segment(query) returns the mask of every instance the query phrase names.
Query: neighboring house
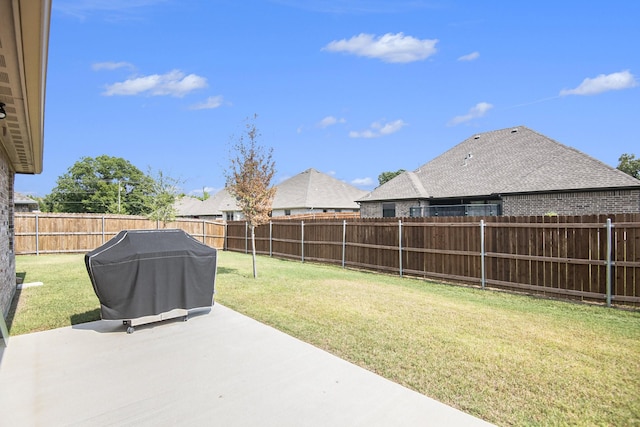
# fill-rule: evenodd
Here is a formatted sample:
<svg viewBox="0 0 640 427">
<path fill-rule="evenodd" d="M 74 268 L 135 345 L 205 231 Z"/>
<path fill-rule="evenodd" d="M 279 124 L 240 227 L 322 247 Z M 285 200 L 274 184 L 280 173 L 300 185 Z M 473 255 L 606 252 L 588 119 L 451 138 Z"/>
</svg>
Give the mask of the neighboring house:
<svg viewBox="0 0 640 427">
<path fill-rule="evenodd" d="M 575 215 L 640 212 L 640 181 L 577 150 L 559 143 L 524 126 L 476 134 L 412 172 L 404 172 L 358 200 L 362 217 L 458 216 L 462 215 L 477 216 L 502 215 L 514 216 L 555 214 L 562 215 Z"/>
<path fill-rule="evenodd" d="M 272 217 L 277 217 L 302 214 L 337 212 L 359 212 L 359 205 L 354 201 L 368 193 L 314 169 L 309 169 L 280 183 L 277 188 L 272 207 Z M 176 205 L 180 217 L 213 218 L 222 218 L 228 220 L 242 220 L 243 216 L 234 198 L 227 190 L 223 189 L 208 199 L 195 206 L 186 201 L 183 206 Z"/>
<path fill-rule="evenodd" d="M 42 172 L 43 158 L 44 109 L 51 0 L 0 0 L 0 102 L 6 115 L 0 114 L 0 207 L 0 290 L 0 326 L 5 325 L 4 318 L 8 313 L 16 288 L 16 278 L 14 248 L 14 188 L 15 174 L 38 174 Z"/>
<path fill-rule="evenodd" d="M 338 212 L 358 212 L 360 208 L 356 200 L 364 196 L 367 192 L 314 169 L 311 168 L 286 180 L 276 186 L 277 190 L 273 201 L 272 216 L 274 217 L 302 214 Z"/>
<path fill-rule="evenodd" d="M 235 200 L 225 189 L 223 189 L 203 201 L 196 198 L 186 196 L 177 201 L 175 207 L 177 212 L 177 216 L 182 217 L 198 218 L 203 219 L 222 219 L 233 220 L 234 218 L 225 217 L 223 211 L 232 211 L 236 209 Z"/>
<path fill-rule="evenodd" d="M 14 192 L 14 212 L 33 212 L 39 210 L 39 203 L 35 200 L 18 192 Z"/>
<path fill-rule="evenodd" d="M 199 218 L 200 208 L 202 204 L 202 200 L 193 197 L 187 196 L 183 196 L 178 199 L 174 205 L 177 216 L 184 217 Z"/>
</svg>

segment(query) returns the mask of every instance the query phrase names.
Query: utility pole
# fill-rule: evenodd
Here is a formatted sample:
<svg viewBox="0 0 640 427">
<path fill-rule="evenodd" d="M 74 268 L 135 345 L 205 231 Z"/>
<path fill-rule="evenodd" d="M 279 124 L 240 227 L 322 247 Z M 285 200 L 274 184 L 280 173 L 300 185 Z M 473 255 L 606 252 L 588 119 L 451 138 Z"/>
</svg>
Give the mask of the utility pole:
<svg viewBox="0 0 640 427">
<path fill-rule="evenodd" d="M 118 200 L 117 198 L 118 214 L 122 213 L 121 212 L 121 188 L 120 181 L 118 178 L 117 182 L 118 188 Z"/>
</svg>

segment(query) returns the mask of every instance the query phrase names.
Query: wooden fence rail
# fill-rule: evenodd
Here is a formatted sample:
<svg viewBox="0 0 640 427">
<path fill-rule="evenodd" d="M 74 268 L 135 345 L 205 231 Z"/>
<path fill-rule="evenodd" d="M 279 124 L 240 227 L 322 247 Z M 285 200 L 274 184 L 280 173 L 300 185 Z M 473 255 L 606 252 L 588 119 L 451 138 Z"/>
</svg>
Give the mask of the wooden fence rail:
<svg viewBox="0 0 640 427">
<path fill-rule="evenodd" d="M 203 243 L 215 248 L 223 249 L 225 226 L 223 222 L 188 219 L 180 219 L 166 224 L 143 217 L 118 215 L 82 214 L 22 213 L 16 213 L 14 217 L 14 246 L 16 255 L 30 254 L 67 253 L 89 252 L 114 237 L 120 230 L 148 229 L 182 229 Z"/>
<path fill-rule="evenodd" d="M 551 217 L 496 217 L 476 218 L 458 217 L 442 218 L 370 219 L 275 221 L 256 229 L 256 252 L 271 256 L 327 263 L 388 273 L 436 279 L 565 298 L 629 305 L 640 305 L 640 214 L 605 215 Z M 228 222 L 225 238 L 225 249 L 246 252 L 250 250 L 249 232 L 246 222 Z"/>
<path fill-rule="evenodd" d="M 581 300 L 640 306 L 640 213 L 604 216 L 548 217 L 422 218 L 328 219 L 273 221 L 256 229 L 256 244 L 258 253 L 277 257 L 334 264 L 347 267 L 454 282 Z M 124 229 L 181 228 L 204 243 L 215 248 L 246 252 L 250 251 L 250 234 L 246 223 L 183 219 L 164 224 L 141 217 L 87 214 L 16 213 L 14 221 L 14 246 L 16 255 L 76 252 L 87 252 L 99 246 Z"/>
</svg>

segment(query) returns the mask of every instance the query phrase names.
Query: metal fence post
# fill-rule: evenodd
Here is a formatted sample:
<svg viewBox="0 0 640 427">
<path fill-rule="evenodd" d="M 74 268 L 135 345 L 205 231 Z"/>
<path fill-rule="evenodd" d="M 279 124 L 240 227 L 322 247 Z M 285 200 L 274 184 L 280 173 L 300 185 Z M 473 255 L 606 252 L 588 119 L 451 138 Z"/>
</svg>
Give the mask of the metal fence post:
<svg viewBox="0 0 640 427">
<path fill-rule="evenodd" d="M 228 250 L 228 223 L 229 222 L 225 221 L 224 226 L 223 250 Z"/>
<path fill-rule="evenodd" d="M 346 227 L 347 221 L 343 219 L 343 224 L 342 243 L 342 268 L 345 268 L 346 252 Z"/>
<path fill-rule="evenodd" d="M 403 275 L 402 251 L 402 221 L 401 218 L 398 222 L 399 240 L 398 244 L 399 248 L 399 274 L 401 278 Z"/>
<path fill-rule="evenodd" d="M 249 229 L 248 223 L 249 222 L 245 221 L 245 254 L 249 253 L 248 252 L 248 227 Z"/>
<path fill-rule="evenodd" d="M 105 217 L 103 214 L 102 219 L 102 238 L 102 244 L 106 243 L 105 242 Z"/>
<path fill-rule="evenodd" d="M 611 307 L 612 291 L 612 285 L 611 281 L 612 277 L 612 235 L 613 237 L 611 220 L 612 219 L 608 218 L 606 223 L 607 235 L 607 242 L 606 265 L 606 301 L 607 307 Z"/>
<path fill-rule="evenodd" d="M 304 264 L 304 221 L 301 221 L 301 260 Z"/>
<path fill-rule="evenodd" d="M 485 289 L 486 283 L 485 257 L 485 224 L 484 220 L 480 220 L 480 243 L 481 249 L 480 247 L 481 257 L 481 283 L 482 289 Z"/>
<path fill-rule="evenodd" d="M 36 213 L 35 218 L 35 236 L 36 240 L 35 244 L 36 248 L 36 255 L 39 255 L 39 217 L 38 213 Z"/>
</svg>

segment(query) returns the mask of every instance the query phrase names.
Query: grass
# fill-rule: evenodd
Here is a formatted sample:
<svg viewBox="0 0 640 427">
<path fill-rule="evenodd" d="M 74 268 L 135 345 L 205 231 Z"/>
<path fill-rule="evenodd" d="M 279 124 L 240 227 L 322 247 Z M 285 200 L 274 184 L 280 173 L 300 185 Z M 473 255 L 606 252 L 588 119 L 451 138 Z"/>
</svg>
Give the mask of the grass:
<svg viewBox="0 0 640 427">
<path fill-rule="evenodd" d="M 346 270 L 336 267 L 258 257 L 258 279 L 253 279 L 250 256 L 229 252 L 219 252 L 219 259 L 216 301 L 442 402 L 499 425 L 640 425 L 640 313 L 427 282 L 418 280 Z M 11 327 L 12 335 L 99 319 L 98 302 L 93 292 L 80 255 L 57 255 L 35 257 L 17 256 L 17 272 L 26 272 L 25 281 L 44 281 L 45 287 L 23 289 Z"/>
</svg>

